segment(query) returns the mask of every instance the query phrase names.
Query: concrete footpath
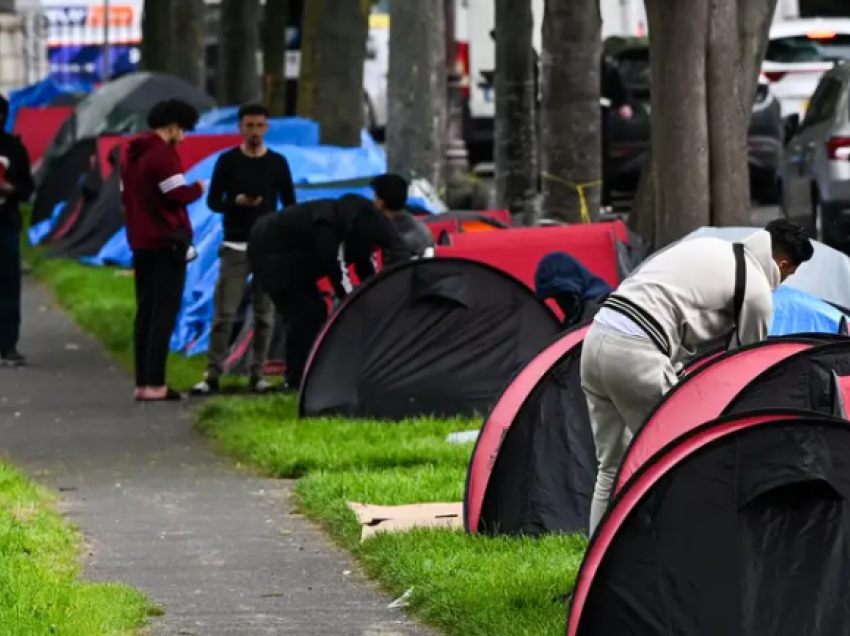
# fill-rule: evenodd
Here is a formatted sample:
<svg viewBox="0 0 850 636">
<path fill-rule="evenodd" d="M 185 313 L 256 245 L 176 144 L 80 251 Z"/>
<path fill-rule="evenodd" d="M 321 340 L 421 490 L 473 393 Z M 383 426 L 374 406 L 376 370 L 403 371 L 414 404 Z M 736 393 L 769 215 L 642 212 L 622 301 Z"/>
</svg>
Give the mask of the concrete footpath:
<svg viewBox="0 0 850 636">
<path fill-rule="evenodd" d="M 132 382 L 93 339 L 81 332 L 50 300 L 48 294 L 29 280 L 25 290 L 23 350 L 32 365 L 25 369 L 0 369 L 0 452 L 38 481 L 62 493 L 64 513 L 82 529 L 90 545 L 85 574 L 93 579 L 120 581 L 139 587 L 164 608 L 167 615 L 155 621 L 151 633 L 166 636 L 218 636 L 271 634 L 381 636 L 431 633 L 409 621 L 400 611 L 386 608 L 391 599 L 375 591 L 363 578 L 348 555 L 330 545 L 315 527 L 290 512 L 288 483 L 253 478 L 212 453 L 207 443 L 191 431 L 192 413 L 185 405 L 136 405 L 132 400 Z"/>
</svg>

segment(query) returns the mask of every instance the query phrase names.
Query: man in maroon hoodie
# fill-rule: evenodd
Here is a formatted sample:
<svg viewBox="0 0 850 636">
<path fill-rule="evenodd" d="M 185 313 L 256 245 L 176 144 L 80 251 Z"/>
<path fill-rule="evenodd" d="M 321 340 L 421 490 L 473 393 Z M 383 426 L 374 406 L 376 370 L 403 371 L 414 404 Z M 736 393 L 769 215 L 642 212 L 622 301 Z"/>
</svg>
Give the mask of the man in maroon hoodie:
<svg viewBox="0 0 850 636">
<path fill-rule="evenodd" d="M 187 261 L 193 257 L 192 237 L 193 233 L 186 207 L 204 194 L 204 183 L 187 184 L 176 146 L 183 140 L 185 131 L 193 130 L 200 115 L 192 105 L 179 100 L 166 100 L 155 105 L 148 114 L 147 122 L 152 131 L 143 134 L 128 143 L 123 154 L 121 169 L 121 186 L 128 241 L 133 253 L 137 309 L 134 328 L 134 347 L 136 384 L 135 399 L 141 401 L 179 400 L 182 396 L 166 386 L 166 364 L 170 340 L 180 308 L 183 294 Z"/>
</svg>

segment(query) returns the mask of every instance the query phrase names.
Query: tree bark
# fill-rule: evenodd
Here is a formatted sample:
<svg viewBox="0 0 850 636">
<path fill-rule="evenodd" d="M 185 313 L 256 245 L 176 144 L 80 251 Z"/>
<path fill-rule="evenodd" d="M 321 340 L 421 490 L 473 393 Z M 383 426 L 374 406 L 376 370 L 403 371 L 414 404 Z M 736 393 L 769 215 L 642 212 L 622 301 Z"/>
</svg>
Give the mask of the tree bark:
<svg viewBox="0 0 850 636">
<path fill-rule="evenodd" d="M 236 105 L 255 100 L 259 97 L 258 83 L 257 52 L 259 45 L 259 35 L 260 5 L 259 0 L 222 0 L 221 5 L 218 57 L 218 99 L 222 104 Z"/>
<path fill-rule="evenodd" d="M 740 79 L 742 86 L 740 93 L 740 98 L 748 118 L 755 98 L 758 78 L 765 55 L 769 39 L 769 33 L 779 0 L 738 0 L 737 5 L 738 37 L 740 68 Z"/>
<path fill-rule="evenodd" d="M 272 117 L 282 117 L 286 115 L 286 32 L 290 8 L 290 0 L 266 0 L 262 34 L 263 54 L 263 102 Z"/>
<path fill-rule="evenodd" d="M 652 154 L 654 160 L 656 207 L 656 228 L 654 246 L 659 249 L 709 222 L 710 201 L 709 190 L 708 131 L 706 81 L 706 57 L 708 4 L 702 0 L 683 0 L 673 3 L 662 0 L 646 0 L 650 38 L 650 54 L 652 81 L 651 98 Z"/>
<path fill-rule="evenodd" d="M 204 88 L 206 84 L 206 74 L 205 55 L 206 49 L 204 19 L 204 0 L 170 0 L 172 8 L 172 22 L 171 29 L 175 50 L 179 50 L 179 54 L 172 56 L 170 72 L 191 84 L 200 88 Z"/>
<path fill-rule="evenodd" d="M 447 114 L 447 91 L 445 17 L 443 2 L 430 1 L 394 1 L 390 3 L 390 54 L 388 78 L 388 105 L 387 150 L 389 170 L 405 174 L 412 173 L 429 181 L 439 191 L 445 183 L 445 153 Z"/>
<path fill-rule="evenodd" d="M 717 226 L 747 226 L 751 216 L 751 207 L 748 168 L 747 133 L 751 110 L 752 99 L 746 106 L 741 94 L 742 88 L 748 83 L 740 74 L 741 62 L 738 31 L 738 15 L 736 5 L 728 0 L 710 0 L 706 68 L 707 108 L 709 123 L 710 209 L 709 224 Z"/>
<path fill-rule="evenodd" d="M 567 222 L 591 221 L 598 216 L 601 190 L 601 115 L 600 106 L 601 14 L 598 0 L 545 0 L 542 45 L 542 73 L 541 141 L 543 178 L 542 183 L 542 214 L 544 218 Z"/>
<path fill-rule="evenodd" d="M 299 81 L 298 110 L 300 115 L 317 121 L 320 126 L 320 139 L 323 144 L 351 147 L 360 146 L 364 122 L 364 98 L 363 77 L 368 29 L 368 12 L 370 3 L 363 0 L 306 0 L 301 51 L 302 66 Z"/>
<path fill-rule="evenodd" d="M 656 186 L 657 182 L 655 174 L 654 163 L 650 155 L 642 170 L 636 191 L 631 212 L 628 219 L 628 226 L 630 230 L 638 234 L 649 246 L 650 250 L 654 249 L 656 238 Z"/>
<path fill-rule="evenodd" d="M 146 71 L 161 72 L 169 72 L 171 63 L 171 50 L 173 39 L 171 8 L 170 0 L 144 0 L 141 29 L 142 33 L 141 48 L 141 68 Z"/>
<path fill-rule="evenodd" d="M 496 190 L 498 205 L 509 210 L 512 216 L 528 225 L 533 225 L 537 192 L 537 164 L 535 60 L 532 40 L 533 30 L 533 17 L 530 0 L 495 0 L 495 38 L 496 60 L 495 87 L 495 145 L 494 149 Z"/>
</svg>

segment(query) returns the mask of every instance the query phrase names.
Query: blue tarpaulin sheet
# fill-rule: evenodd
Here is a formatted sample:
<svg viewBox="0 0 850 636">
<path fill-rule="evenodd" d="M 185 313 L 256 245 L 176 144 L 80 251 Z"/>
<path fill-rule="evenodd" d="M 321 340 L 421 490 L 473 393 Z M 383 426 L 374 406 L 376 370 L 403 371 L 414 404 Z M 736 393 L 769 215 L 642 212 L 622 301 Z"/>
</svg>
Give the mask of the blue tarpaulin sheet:
<svg viewBox="0 0 850 636">
<path fill-rule="evenodd" d="M 51 105 L 58 96 L 71 93 L 82 93 L 87 94 L 93 91 L 93 84 L 86 82 L 61 82 L 54 78 L 48 78 L 39 82 L 11 92 L 9 98 L 10 109 L 6 124 L 6 131 L 12 131 L 17 114 L 21 107 L 41 107 Z"/>
<path fill-rule="evenodd" d="M 769 332 L 770 336 L 779 336 L 806 333 L 838 333 L 841 320 L 844 314 L 833 306 L 807 293 L 782 284 L 774 293 L 774 313 Z"/>
</svg>

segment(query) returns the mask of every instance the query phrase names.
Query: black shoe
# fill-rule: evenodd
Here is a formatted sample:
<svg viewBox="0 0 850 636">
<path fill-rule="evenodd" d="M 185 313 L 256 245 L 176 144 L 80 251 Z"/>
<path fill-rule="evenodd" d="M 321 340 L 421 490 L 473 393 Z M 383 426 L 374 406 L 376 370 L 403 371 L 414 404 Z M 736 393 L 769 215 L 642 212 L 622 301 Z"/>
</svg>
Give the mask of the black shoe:
<svg viewBox="0 0 850 636">
<path fill-rule="evenodd" d="M 134 399 L 138 402 L 167 402 L 180 401 L 184 399 L 183 394 L 170 388 L 168 388 L 165 394 L 161 397 L 137 397 Z"/>
<path fill-rule="evenodd" d="M 208 379 L 197 384 L 191 389 L 190 394 L 193 396 L 209 396 L 218 395 L 220 392 L 220 385 L 218 379 Z"/>
<path fill-rule="evenodd" d="M 21 367 L 26 366 L 26 358 L 16 350 L 11 350 L 0 355 L 0 365 L 7 367 Z"/>
</svg>

